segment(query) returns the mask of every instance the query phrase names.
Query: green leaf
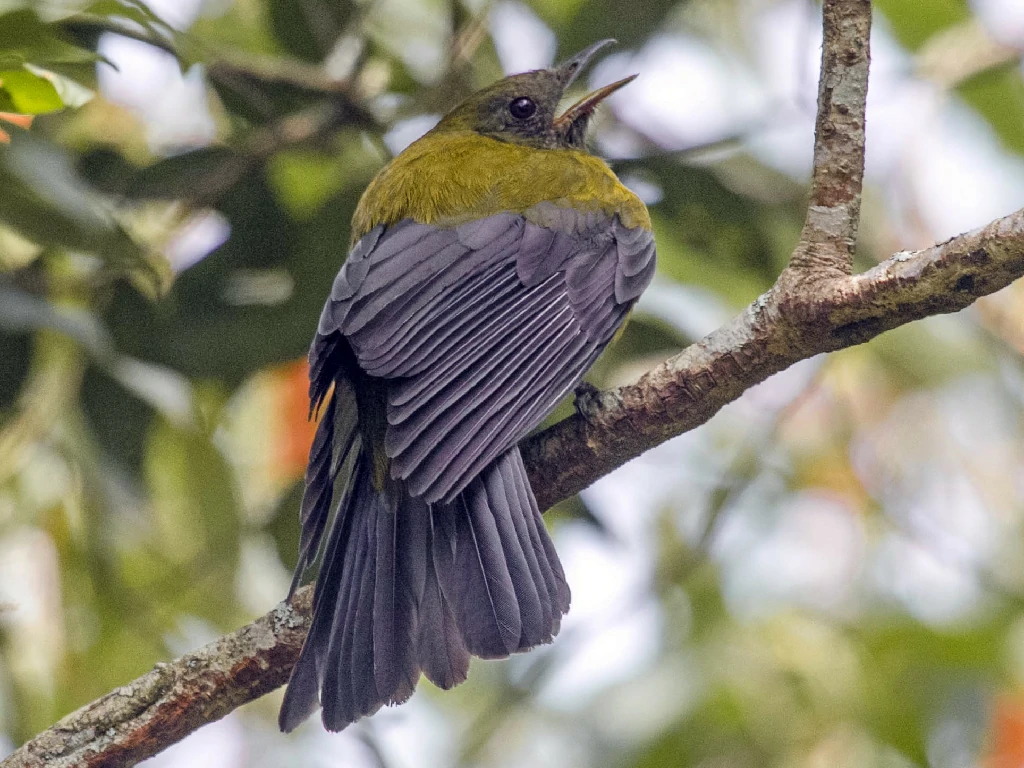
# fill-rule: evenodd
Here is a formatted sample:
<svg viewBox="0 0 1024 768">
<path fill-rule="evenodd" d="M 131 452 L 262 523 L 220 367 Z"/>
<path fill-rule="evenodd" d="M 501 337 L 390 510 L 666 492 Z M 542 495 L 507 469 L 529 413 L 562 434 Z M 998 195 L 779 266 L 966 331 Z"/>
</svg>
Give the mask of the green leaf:
<svg viewBox="0 0 1024 768">
<path fill-rule="evenodd" d="M 6 333 L 0 333 L 0 358 L 5 362 L 0 367 L 0 413 L 13 406 L 26 378 L 29 373 L 32 345 L 32 337 L 27 334 Z"/>
<path fill-rule="evenodd" d="M 111 268 L 127 271 L 144 280 L 152 290 L 158 290 L 162 279 L 148 255 L 124 230 L 113 217 L 110 202 L 86 184 L 77 173 L 65 151 L 29 132 L 11 132 L 11 143 L 0 148 L 0 222 L 6 223 L 25 237 L 41 245 L 50 245 L 97 255 Z"/>
<path fill-rule="evenodd" d="M 145 4 L 136 0 L 97 0 L 83 9 L 83 13 L 101 16 L 111 16 L 122 17 L 134 21 L 147 28 L 152 28 L 152 25 L 166 26 L 162 19 Z"/>
<path fill-rule="evenodd" d="M 0 15 L 0 62 L 5 61 L 28 62 L 40 65 L 53 61 L 80 60 L 85 57 L 98 58 L 94 52 L 88 51 L 72 44 L 63 37 L 61 22 L 49 23 L 43 21 L 32 9 L 20 9 Z"/>
<path fill-rule="evenodd" d="M 642 45 L 662 24 L 670 11 L 685 3 L 679 3 L 674 0 L 649 0 L 643 3 L 632 0 L 540 0 L 532 7 L 555 29 L 559 42 L 558 56 L 565 59 L 599 39 L 614 38 L 621 44 L 616 50 Z"/>
<path fill-rule="evenodd" d="M 0 150 L 0 184 L 5 194 L 0 196 L 0 218 L 39 243 L 65 245 L 92 251 L 105 243 L 105 239 L 114 229 L 113 221 L 105 211 L 103 200 L 84 184 L 72 168 L 69 158 L 63 150 L 24 131 L 11 134 L 11 143 Z"/>
<path fill-rule="evenodd" d="M 145 473 L 152 500 L 162 554 L 183 567 L 203 564 L 204 572 L 215 569 L 229 582 L 238 558 L 241 515 L 239 499 L 231 467 L 204 430 L 174 425 L 162 417 L 156 417 L 146 445 Z"/>
<path fill-rule="evenodd" d="M 21 9 L 0 15 L 0 69 L 11 70 L 20 68 L 26 64 L 31 64 L 89 86 L 93 85 L 95 63 L 107 60 L 86 45 L 79 45 L 73 34 L 69 34 L 64 22 L 46 23 L 31 9 Z M 97 37 L 93 34 L 90 45 L 95 45 Z"/>
<path fill-rule="evenodd" d="M 81 408 L 93 435 L 109 457 L 135 475 L 134 479 L 140 479 L 142 467 L 155 410 L 140 398 L 128 390 L 99 365 L 89 365 L 83 378 L 80 399 Z"/>
<path fill-rule="evenodd" d="M 297 564 L 300 539 L 300 527 L 297 523 L 297 511 L 300 507 L 304 490 L 304 483 L 300 481 L 293 484 L 280 498 L 266 524 L 264 530 L 272 536 L 277 553 L 285 567 L 289 571 L 294 570 Z"/>
<path fill-rule="evenodd" d="M 298 58 L 314 63 L 320 62 L 331 50 L 339 37 L 352 13 L 353 5 L 345 0 L 269 0 L 268 10 L 273 33 L 284 49 Z"/>
<path fill-rule="evenodd" d="M 323 101 L 323 92 L 275 77 L 272 70 L 277 67 L 286 70 L 290 61 L 280 57 L 262 57 L 266 72 L 256 68 L 249 69 L 234 66 L 225 62 L 216 62 L 208 69 L 208 78 L 228 111 L 251 122 L 259 124 L 274 120 L 281 115 L 296 111 Z"/>
<path fill-rule="evenodd" d="M 62 109 L 64 105 L 54 85 L 49 79 L 24 69 L 17 70 L 0 70 L 0 87 L 2 94 L 9 98 L 10 111 L 22 114 L 41 114 Z"/>
<path fill-rule="evenodd" d="M 863 716 L 876 738 L 893 746 L 909 757 L 923 764 L 927 763 L 929 729 L 940 712 L 947 707 L 956 686 L 971 685 L 995 679 L 1003 662 L 1006 624 L 999 618 L 993 622 L 980 625 L 965 631 L 940 631 L 910 622 L 888 622 L 882 626 L 863 625 L 859 632 L 866 662 L 864 680 L 866 709 Z"/>
<path fill-rule="evenodd" d="M 367 178 L 350 173 L 345 188 L 300 224 L 289 217 L 262 173 L 250 172 L 216 204 L 231 226 L 230 238 L 214 252 L 178 275 L 166 301 L 153 305 L 122 286 L 114 296 L 108 319 L 118 350 L 133 357 L 165 365 L 193 377 L 217 378 L 233 387 L 264 365 L 301 358 L 306 352 L 320 309 L 347 251 L 351 215 Z M 288 289 L 271 301 L 245 300 L 243 281 L 265 279 L 286 284 Z M 353 159 L 349 167 L 359 167 L 361 161 Z M 356 142 L 351 151 L 361 151 Z"/>
<path fill-rule="evenodd" d="M 226 189 L 232 186 L 243 176 L 250 160 L 225 147 L 205 147 L 163 159 L 152 165 L 140 170 L 127 180 L 126 194 L 141 198 L 176 199 L 215 198 Z"/>
<path fill-rule="evenodd" d="M 876 0 L 875 7 L 889 19 L 892 31 L 901 44 L 911 50 L 917 50 L 933 35 L 956 24 L 970 20 L 971 13 L 969 5 L 965 0 L 915 0 L 911 3 L 906 0 Z"/>
<path fill-rule="evenodd" d="M 318 210 L 326 201 L 345 186 L 345 157 L 337 153 L 333 154 L 297 149 L 276 154 L 268 163 L 268 176 L 278 196 L 295 218 L 301 220 Z"/>
<path fill-rule="evenodd" d="M 1007 148 L 1019 154 L 1024 154 L 1024 80 L 1015 60 L 1013 65 L 987 70 L 960 84 L 957 90 L 961 97 L 988 122 Z"/>
<path fill-rule="evenodd" d="M 64 39 L 90 51 L 95 51 L 101 36 L 105 34 L 104 27 L 96 22 L 111 17 L 127 20 L 132 27 L 137 26 L 145 30 L 154 41 L 174 42 L 176 31 L 143 3 L 130 0 L 97 0 L 81 12 L 62 20 L 54 25 Z M 109 60 L 102 58 L 104 62 L 113 66 Z"/>
<path fill-rule="evenodd" d="M 663 198 L 650 208 L 657 235 L 659 252 L 659 271 L 680 283 L 696 284 L 714 290 L 736 305 L 746 304 L 771 285 L 783 265 L 782 258 L 792 243 L 781 249 L 776 247 L 771 226 L 773 217 L 786 213 L 786 186 L 783 180 L 776 181 L 779 202 L 765 203 L 731 190 L 716 169 L 688 166 L 669 156 L 663 156 L 616 164 L 619 174 L 633 173 L 661 188 Z M 750 178 L 764 171 L 750 163 L 741 170 Z"/>
<path fill-rule="evenodd" d="M 0 15 L 0 50 L 5 54 L 36 49 L 43 50 L 49 50 L 56 41 L 50 29 L 38 16 L 34 11 L 26 8 L 16 10 Z"/>
<path fill-rule="evenodd" d="M 26 333 L 45 328 L 63 333 L 76 341 L 91 354 L 100 359 L 105 359 L 113 352 L 105 329 L 94 314 L 84 309 L 56 304 L 43 298 L 21 290 L 0 275 L 0 329 L 5 333 Z"/>
</svg>

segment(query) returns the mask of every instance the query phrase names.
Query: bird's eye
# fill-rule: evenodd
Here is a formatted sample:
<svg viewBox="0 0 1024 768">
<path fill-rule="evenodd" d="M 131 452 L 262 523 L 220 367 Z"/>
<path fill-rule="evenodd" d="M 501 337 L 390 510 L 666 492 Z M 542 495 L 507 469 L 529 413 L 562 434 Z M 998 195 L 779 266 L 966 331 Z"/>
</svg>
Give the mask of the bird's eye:
<svg viewBox="0 0 1024 768">
<path fill-rule="evenodd" d="M 509 110 L 512 116 L 519 120 L 524 120 L 529 118 L 535 114 L 537 108 L 535 102 L 531 99 L 527 97 L 519 97 L 510 102 L 509 106 Z"/>
</svg>

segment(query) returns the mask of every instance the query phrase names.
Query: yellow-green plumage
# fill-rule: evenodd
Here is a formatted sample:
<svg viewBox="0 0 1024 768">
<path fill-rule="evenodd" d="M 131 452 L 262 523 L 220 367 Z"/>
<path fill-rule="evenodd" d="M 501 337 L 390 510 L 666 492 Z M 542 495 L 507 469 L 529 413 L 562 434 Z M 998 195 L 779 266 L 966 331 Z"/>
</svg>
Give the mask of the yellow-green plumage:
<svg viewBox="0 0 1024 768">
<path fill-rule="evenodd" d="M 538 149 L 485 136 L 470 130 L 449 130 L 442 124 L 408 147 L 379 173 L 364 193 L 353 218 L 353 242 L 378 224 L 391 224 L 406 218 L 422 223 L 448 227 L 503 212 L 522 213 L 546 200 L 583 212 L 594 211 L 619 215 L 624 226 L 650 228 L 650 217 L 644 204 L 620 181 L 602 159 L 575 149 Z"/>
<path fill-rule="evenodd" d="M 365 191 L 353 216 L 353 243 L 376 226 L 393 224 L 405 219 L 441 227 L 450 227 L 505 212 L 521 213 L 538 225 L 548 225 L 541 213 L 533 210 L 539 203 L 548 202 L 583 213 L 592 211 L 619 217 L 625 227 L 651 229 L 649 213 L 641 200 L 620 181 L 604 160 L 576 149 L 541 149 L 500 140 L 458 127 L 452 129 L 443 123 L 406 148 L 379 173 Z M 367 444 L 373 455 L 377 488 L 383 487 L 389 463 L 383 448 L 383 431 L 374 428 Z"/>
</svg>

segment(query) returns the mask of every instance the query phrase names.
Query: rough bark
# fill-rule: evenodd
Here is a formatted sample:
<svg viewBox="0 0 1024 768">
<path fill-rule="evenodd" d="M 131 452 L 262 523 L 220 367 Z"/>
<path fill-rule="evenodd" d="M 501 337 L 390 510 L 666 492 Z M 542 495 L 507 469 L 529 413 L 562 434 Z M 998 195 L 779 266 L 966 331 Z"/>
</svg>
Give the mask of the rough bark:
<svg viewBox="0 0 1024 768">
<path fill-rule="evenodd" d="M 143 676 L 72 713 L 31 740 L 0 763 L 3 768 L 119 768 L 133 765 L 154 755 L 205 724 L 220 719 L 234 709 L 285 684 L 308 629 L 312 589 L 306 588 L 297 593 L 290 605 L 282 603 L 252 623 L 170 663 L 160 664 Z"/>
<path fill-rule="evenodd" d="M 603 475 L 654 446 L 707 422 L 718 410 L 757 383 L 803 359 L 863 343 L 888 330 L 931 315 L 954 312 L 1024 276 L 1024 214 L 1023 210 L 923 251 L 898 253 L 869 271 L 855 276 L 802 282 L 781 280 L 734 319 L 652 370 L 634 384 L 613 390 L 587 394 L 577 413 L 526 442 L 523 446 L 531 481 L 543 508 L 582 490 Z"/>
</svg>

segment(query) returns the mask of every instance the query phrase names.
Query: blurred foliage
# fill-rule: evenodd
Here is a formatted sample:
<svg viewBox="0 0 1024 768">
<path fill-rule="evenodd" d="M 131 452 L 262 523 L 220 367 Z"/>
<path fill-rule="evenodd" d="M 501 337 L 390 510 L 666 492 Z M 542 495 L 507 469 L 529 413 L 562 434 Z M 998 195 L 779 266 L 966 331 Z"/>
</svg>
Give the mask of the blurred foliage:
<svg viewBox="0 0 1024 768">
<path fill-rule="evenodd" d="M 814 21 L 814 5 L 800 0 L 534 0 L 526 5 L 438 0 L 242 0 L 203 3 L 197 18 L 171 26 L 140 0 L 0 4 L 0 336 L 0 746 L 20 743 L 64 714 L 180 652 L 241 625 L 283 597 L 295 556 L 301 477 L 310 438 L 303 357 L 322 304 L 349 244 L 348 220 L 360 194 L 410 120 L 437 113 L 500 75 L 500 47 L 537 45 L 488 23 L 486 14 L 502 7 L 552 31 L 561 56 L 608 36 L 634 54 L 670 40 L 735 57 L 737 80 L 761 78 L 753 20 L 789 11 Z M 699 431 L 652 454 L 553 516 L 568 564 L 610 574 L 606 587 L 577 583 L 573 617 L 554 646 L 508 663 L 477 664 L 467 685 L 438 697 L 427 687 L 403 712 L 426 706 L 439 730 L 423 764 L 640 766 L 1017 766 L 1024 762 L 1024 545 L 1024 368 L 1024 291 L 1017 285 L 959 317 L 933 319 L 771 380 Z M 601 117 L 596 145 L 616 148 L 615 168 L 650 200 L 659 246 L 659 277 L 622 339 L 596 366 L 591 378 L 603 386 L 629 379 L 720 323 L 771 285 L 799 235 L 805 180 L 780 170 L 756 149 L 759 136 L 794 116 L 766 101 L 763 117 L 682 147 L 620 108 Z M 972 111 L 1015 163 L 1024 152 L 1024 88 L 1018 51 L 955 57 L 961 68 L 940 83 L 943 98 Z M 914 60 L 949 45 L 985 46 L 970 5 L 962 0 L 875 0 L 886 34 Z M 909 183 L 899 205 L 877 205 L 869 188 L 860 258 L 865 264 L 926 242 Z M 178 111 L 157 113 L 118 102 L 117 35 L 174 74 L 149 84 Z M 301 764 L 310 739 L 276 736 L 273 696 L 244 713 L 253 765 Z M 390 761 L 385 714 L 354 730 L 375 764 Z M 639 625 L 643 638 L 615 634 Z"/>
</svg>

